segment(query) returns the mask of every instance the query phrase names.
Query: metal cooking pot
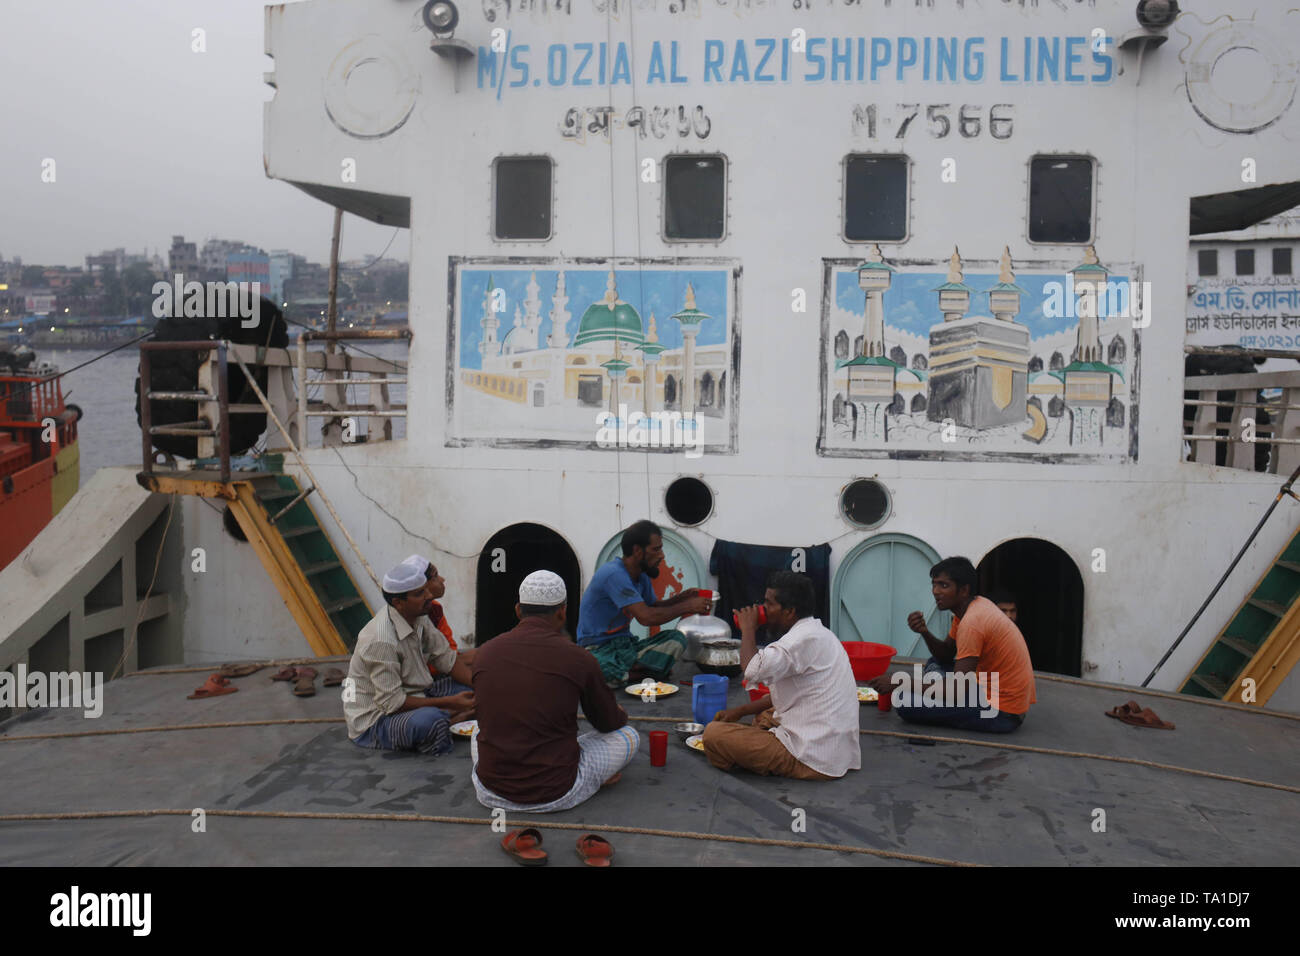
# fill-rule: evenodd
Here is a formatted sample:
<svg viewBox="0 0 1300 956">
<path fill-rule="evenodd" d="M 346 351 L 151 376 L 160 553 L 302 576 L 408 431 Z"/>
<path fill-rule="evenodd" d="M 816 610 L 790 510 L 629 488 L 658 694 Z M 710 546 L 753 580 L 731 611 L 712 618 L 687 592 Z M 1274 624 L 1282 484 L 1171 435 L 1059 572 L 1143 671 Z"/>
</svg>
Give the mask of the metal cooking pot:
<svg viewBox="0 0 1300 956">
<path fill-rule="evenodd" d="M 681 618 L 676 627 L 687 638 L 687 646 L 682 659 L 689 661 L 697 661 L 703 647 L 721 642 L 734 642 L 731 629 L 723 620 L 711 615 L 692 615 Z"/>
</svg>

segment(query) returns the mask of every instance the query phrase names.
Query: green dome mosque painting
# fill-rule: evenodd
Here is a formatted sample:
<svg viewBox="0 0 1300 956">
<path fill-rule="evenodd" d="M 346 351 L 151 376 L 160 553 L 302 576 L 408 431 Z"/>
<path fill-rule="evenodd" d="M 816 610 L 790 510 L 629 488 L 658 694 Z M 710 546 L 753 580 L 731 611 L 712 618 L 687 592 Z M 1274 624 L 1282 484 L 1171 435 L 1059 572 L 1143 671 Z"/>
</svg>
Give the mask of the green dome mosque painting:
<svg viewBox="0 0 1300 956">
<path fill-rule="evenodd" d="M 596 342 L 611 341 L 626 342 L 631 348 L 644 343 L 644 332 L 640 316 L 633 306 L 619 299 L 615 283 L 614 271 L 610 269 L 604 298 L 592 304 L 582 316 L 577 333 L 571 347 L 578 347 Z"/>
</svg>

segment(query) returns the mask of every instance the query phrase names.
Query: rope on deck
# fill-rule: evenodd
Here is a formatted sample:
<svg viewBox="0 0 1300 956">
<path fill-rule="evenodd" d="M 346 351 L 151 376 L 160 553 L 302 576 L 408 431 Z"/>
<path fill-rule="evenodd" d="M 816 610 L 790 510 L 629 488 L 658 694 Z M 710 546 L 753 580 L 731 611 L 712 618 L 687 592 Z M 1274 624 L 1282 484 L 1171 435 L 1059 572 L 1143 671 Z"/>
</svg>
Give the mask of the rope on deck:
<svg viewBox="0 0 1300 956">
<path fill-rule="evenodd" d="M 1035 680 L 1039 679 L 1138 695 L 1149 695 L 1187 703 L 1197 704 L 1229 709 L 1241 713 L 1257 714 L 1300 722 L 1300 714 L 1296 714 L 1267 710 L 1261 706 L 1199 697 L 1173 692 L 1140 688 L 1134 688 L 1123 685 L 1104 683 L 1061 675 L 1043 674 L 1035 672 Z"/>
<path fill-rule="evenodd" d="M 582 824 L 551 821 L 515 820 L 513 824 L 548 829 L 604 833 L 618 833 L 752 845 L 851 853 L 907 862 L 954 867 L 983 867 L 983 864 L 841 844 L 835 844 L 617 825 Z M 456 817 L 435 815 L 286 811 L 263 811 L 204 809 L 205 816 L 382 822 L 413 822 L 470 825 L 492 825 L 492 818 Z M 161 809 L 100 811 L 80 811 L 0 815 L 0 823 L 164 816 L 192 816 L 192 809 Z M 503 825 L 510 826 L 512 822 L 502 820 Z"/>
<path fill-rule="evenodd" d="M 1155 762 L 1138 758 L 1019 745 L 998 741 L 928 735 L 904 732 L 860 729 L 860 734 L 908 739 L 921 739 L 941 743 L 951 743 L 1066 757 L 1093 759 L 1141 766 L 1278 790 L 1300 794 L 1300 787 L 1246 778 L 1203 770 Z"/>
<path fill-rule="evenodd" d="M 1090 759 L 1136 765 L 1299 794 L 1300 787 L 1150 761 L 1138 758 L 1020 745 L 999 741 L 937 736 L 919 733 L 861 729 L 859 734 L 984 747 L 1074 758 Z M 294 718 L 268 720 L 156 726 L 28 735 L 0 736 L 0 743 L 48 739 L 57 739 L 124 734 L 299 724 L 337 724 L 345 722 L 343 718 Z M 680 718 L 656 716 L 630 716 L 629 721 L 682 723 Z"/>
<path fill-rule="evenodd" d="M 1300 714 L 1294 714 L 1267 710 L 1259 706 L 1205 698 L 1173 692 L 1091 681 L 1080 678 L 1035 672 L 1035 680 L 1039 679 L 1124 693 L 1154 696 L 1186 703 L 1230 709 L 1240 713 L 1256 714 L 1300 722 Z M 138 671 L 123 675 L 129 677 L 209 672 L 219 669 L 221 665 L 209 665 L 197 667 L 157 669 Z M 318 663 L 338 663 L 350 660 L 350 655 L 335 655 L 330 657 L 267 661 L 264 666 L 277 667 L 307 665 Z"/>
</svg>

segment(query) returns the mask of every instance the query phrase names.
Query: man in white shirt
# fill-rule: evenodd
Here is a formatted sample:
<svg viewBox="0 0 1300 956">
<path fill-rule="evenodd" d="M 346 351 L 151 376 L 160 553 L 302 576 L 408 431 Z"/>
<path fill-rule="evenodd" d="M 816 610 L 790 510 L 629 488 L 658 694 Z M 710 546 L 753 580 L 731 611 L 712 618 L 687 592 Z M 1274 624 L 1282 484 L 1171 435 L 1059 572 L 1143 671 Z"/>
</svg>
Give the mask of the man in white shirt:
<svg viewBox="0 0 1300 956">
<path fill-rule="evenodd" d="M 768 631 L 779 638 L 759 651 L 756 644 L 757 605 L 738 611 L 742 639 L 740 656 L 747 680 L 768 685 L 771 694 L 749 704 L 723 711 L 704 730 L 703 741 L 705 752 L 714 766 L 727 771 L 737 765 L 756 773 L 808 780 L 832 780 L 861 767 L 857 690 L 848 657 L 836 636 L 812 615 L 815 605 L 813 584 L 807 576 L 783 570 L 770 576 L 764 602 Z M 752 727 L 739 723 L 740 717 L 757 715 Z"/>
</svg>

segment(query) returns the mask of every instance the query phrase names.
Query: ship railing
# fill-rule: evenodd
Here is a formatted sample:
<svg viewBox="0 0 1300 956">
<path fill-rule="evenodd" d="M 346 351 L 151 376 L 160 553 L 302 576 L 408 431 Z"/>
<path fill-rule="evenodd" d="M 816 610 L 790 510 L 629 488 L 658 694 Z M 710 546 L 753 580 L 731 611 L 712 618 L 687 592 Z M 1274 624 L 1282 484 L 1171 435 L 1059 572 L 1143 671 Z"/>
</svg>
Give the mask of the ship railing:
<svg viewBox="0 0 1300 956">
<path fill-rule="evenodd" d="M 407 405 L 392 401 L 390 387 L 407 385 L 404 366 L 394 361 L 371 356 L 333 353 L 334 344 L 347 341 L 410 340 L 409 329 L 369 329 L 362 330 L 318 331 L 306 330 L 299 334 L 296 353 L 297 391 L 296 430 L 300 447 L 306 447 L 311 419 L 325 419 L 321 431 L 325 444 L 341 444 L 357 438 L 355 427 L 345 430 L 344 421 L 361 419 L 366 422 L 365 441 L 393 440 L 393 419 L 406 419 Z M 349 389 L 367 388 L 366 403 L 350 401 Z M 310 342 L 325 342 L 326 350 L 308 351 Z M 323 398 L 312 401 L 309 392 L 314 388 L 323 389 Z M 319 371 L 319 377 L 309 378 L 309 371 Z"/>
<path fill-rule="evenodd" d="M 1300 463 L 1300 366 L 1295 370 L 1186 376 L 1184 380 L 1184 458 L 1188 461 L 1272 474 L 1290 474 Z M 1187 347 L 1186 353 L 1214 355 L 1231 354 L 1254 358 L 1299 358 L 1295 353 L 1277 351 Z"/>
</svg>

